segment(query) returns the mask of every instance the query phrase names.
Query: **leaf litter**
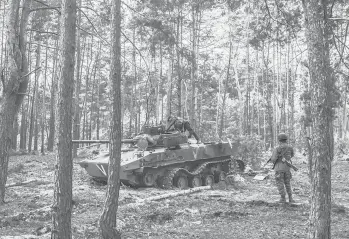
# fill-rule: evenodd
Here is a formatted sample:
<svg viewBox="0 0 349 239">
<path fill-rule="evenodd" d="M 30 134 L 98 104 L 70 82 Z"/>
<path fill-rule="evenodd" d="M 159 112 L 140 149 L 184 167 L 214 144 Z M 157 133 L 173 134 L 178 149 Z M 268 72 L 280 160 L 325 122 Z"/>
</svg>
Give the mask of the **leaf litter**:
<svg viewBox="0 0 349 239">
<path fill-rule="evenodd" d="M 232 185 L 217 185 L 213 189 L 142 204 L 136 204 L 139 200 L 166 193 L 170 190 L 154 188 L 132 188 L 125 186 L 121 186 L 117 219 L 117 228 L 122 232 L 122 238 L 128 239 L 139 238 L 232 238 L 236 239 L 255 238 L 305 238 L 307 233 L 307 225 L 310 207 L 309 203 L 310 187 L 306 170 L 306 165 L 299 163 L 300 171 L 294 174 L 292 184 L 295 198 L 298 203 L 293 205 L 277 203 L 278 195 L 272 176 L 261 181 L 253 180 L 253 176 L 243 175 Z M 55 156 L 51 154 L 46 156 L 34 155 L 17 155 L 10 158 L 9 174 L 7 185 L 15 185 L 7 188 L 6 204 L 0 208 L 0 239 L 29 238 L 50 238 L 51 224 L 51 207 L 53 199 L 53 177 L 55 161 Z M 73 238 L 98 238 L 98 220 L 103 208 L 107 185 L 95 183 L 80 166 L 74 164 L 72 231 Z M 332 177 L 333 181 L 332 195 L 333 199 L 332 212 L 332 238 L 338 239 L 349 238 L 349 231 L 346 227 L 349 223 L 349 209 L 348 200 L 349 196 L 347 171 L 349 171 L 349 162 L 342 160 L 334 164 Z M 26 181 L 30 183 L 22 185 L 19 184 Z"/>
</svg>

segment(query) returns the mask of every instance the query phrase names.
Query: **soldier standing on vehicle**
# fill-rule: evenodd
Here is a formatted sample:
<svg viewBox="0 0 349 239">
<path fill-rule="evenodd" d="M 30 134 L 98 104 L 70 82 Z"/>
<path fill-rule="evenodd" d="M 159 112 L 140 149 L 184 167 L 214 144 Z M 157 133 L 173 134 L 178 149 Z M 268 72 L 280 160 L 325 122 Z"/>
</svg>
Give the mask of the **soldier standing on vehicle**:
<svg viewBox="0 0 349 239">
<path fill-rule="evenodd" d="M 167 131 L 169 131 L 173 125 L 173 129 L 179 131 L 183 133 L 183 132 L 188 131 L 189 133 L 188 138 L 189 138 L 193 135 L 197 141 L 197 143 L 200 143 L 200 140 L 198 136 L 191 127 L 189 121 L 185 120 L 181 119 L 183 118 L 173 116 L 169 116 L 167 122 L 168 122 L 168 126 L 166 130 Z"/>
<path fill-rule="evenodd" d="M 276 185 L 279 192 L 281 198 L 279 202 L 284 203 L 286 202 L 285 195 L 286 197 L 285 191 L 285 187 L 289 198 L 290 204 L 295 202 L 292 197 L 292 191 L 290 182 L 292 177 L 291 171 L 289 166 L 285 162 L 287 161 L 291 163 L 291 159 L 294 155 L 294 148 L 287 143 L 288 138 L 286 134 L 282 133 L 278 135 L 279 145 L 274 149 L 270 160 L 274 164 L 275 176 Z"/>
</svg>

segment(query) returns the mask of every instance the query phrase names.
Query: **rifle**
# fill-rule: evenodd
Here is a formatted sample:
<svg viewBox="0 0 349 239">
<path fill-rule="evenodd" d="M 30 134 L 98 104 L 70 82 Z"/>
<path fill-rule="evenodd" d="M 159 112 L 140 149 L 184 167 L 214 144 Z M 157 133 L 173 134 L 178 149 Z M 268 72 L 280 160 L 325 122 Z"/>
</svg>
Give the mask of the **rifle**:
<svg viewBox="0 0 349 239">
<path fill-rule="evenodd" d="M 286 164 L 287 165 L 295 171 L 298 171 L 298 168 L 289 162 L 290 161 L 285 160 L 284 164 L 285 162 Z"/>
<path fill-rule="evenodd" d="M 269 158 L 269 160 L 264 164 L 262 168 L 264 168 L 271 160 L 271 158 Z"/>
<path fill-rule="evenodd" d="M 285 160 L 284 163 L 295 171 L 298 171 L 298 168 L 289 162 L 290 161 Z M 262 168 L 264 168 L 271 160 L 271 158 L 269 158 L 269 159 L 264 165 Z M 274 170 L 275 165 L 277 161 L 274 163 L 272 170 L 273 168 Z"/>
</svg>

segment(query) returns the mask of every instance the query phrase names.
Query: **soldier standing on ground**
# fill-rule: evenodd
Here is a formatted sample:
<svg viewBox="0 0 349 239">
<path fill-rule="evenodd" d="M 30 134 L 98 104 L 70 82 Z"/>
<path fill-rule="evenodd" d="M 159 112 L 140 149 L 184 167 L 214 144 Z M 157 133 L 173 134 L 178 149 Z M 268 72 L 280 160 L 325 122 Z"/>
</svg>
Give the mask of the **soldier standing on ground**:
<svg viewBox="0 0 349 239">
<path fill-rule="evenodd" d="M 286 134 L 282 133 L 278 135 L 279 145 L 274 149 L 271 157 L 271 161 L 274 165 L 275 175 L 275 179 L 277 188 L 281 197 L 279 202 L 284 203 L 286 202 L 285 195 L 286 197 L 285 191 L 285 187 L 289 198 L 290 204 L 295 202 L 292 197 L 292 191 L 290 182 L 292 177 L 291 171 L 289 166 L 285 162 L 287 159 L 291 164 L 291 159 L 294 155 L 294 151 L 293 147 L 288 144 L 287 141 L 288 138 Z"/>
<path fill-rule="evenodd" d="M 189 138 L 193 135 L 197 141 L 197 143 L 200 143 L 200 140 L 198 136 L 191 127 L 189 121 L 185 120 L 181 119 L 183 118 L 173 116 L 169 116 L 167 122 L 168 122 L 168 126 L 166 130 L 168 132 L 173 125 L 173 129 L 179 131 L 183 133 L 186 131 L 190 132 L 189 133 L 188 138 Z"/>
</svg>

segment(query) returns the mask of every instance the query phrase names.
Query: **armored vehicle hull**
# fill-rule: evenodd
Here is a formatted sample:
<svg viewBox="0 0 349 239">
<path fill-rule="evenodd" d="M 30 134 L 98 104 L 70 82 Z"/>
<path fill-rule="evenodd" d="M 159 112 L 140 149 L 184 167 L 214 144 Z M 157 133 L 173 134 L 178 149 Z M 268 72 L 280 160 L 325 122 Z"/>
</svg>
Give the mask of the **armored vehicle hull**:
<svg viewBox="0 0 349 239">
<path fill-rule="evenodd" d="M 232 157 L 237 151 L 237 146 L 227 142 L 217 143 L 209 143 L 191 144 L 187 143 L 175 144 L 175 147 L 171 147 L 169 140 L 164 140 L 168 147 L 152 147 L 141 150 L 138 148 L 131 148 L 127 151 L 122 153 L 121 158 L 120 179 L 122 183 L 130 185 L 151 187 L 156 186 L 166 188 L 170 188 L 173 186 L 181 188 L 194 187 L 205 185 L 210 185 L 224 179 L 229 171 L 229 168 Z M 91 160 L 86 160 L 79 163 L 94 179 L 106 181 L 108 176 L 108 166 L 109 154 L 102 154 Z"/>
</svg>

